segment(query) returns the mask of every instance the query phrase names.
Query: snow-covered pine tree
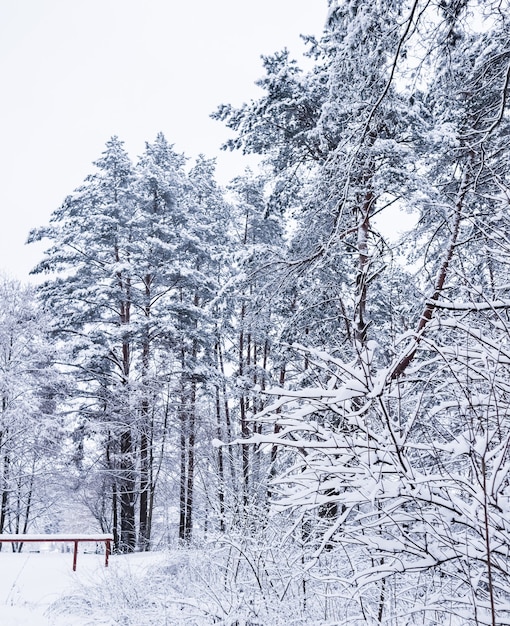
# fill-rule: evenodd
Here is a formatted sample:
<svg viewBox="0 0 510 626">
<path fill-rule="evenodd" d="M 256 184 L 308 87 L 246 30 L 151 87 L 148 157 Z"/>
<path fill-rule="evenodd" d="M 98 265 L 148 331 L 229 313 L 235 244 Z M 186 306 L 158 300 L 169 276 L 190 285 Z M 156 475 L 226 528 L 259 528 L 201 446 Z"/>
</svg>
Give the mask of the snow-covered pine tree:
<svg viewBox="0 0 510 626">
<path fill-rule="evenodd" d="M 269 392 L 279 398 L 258 416 L 265 431 L 252 437 L 250 442 L 283 450 L 274 489 L 281 492 L 274 505 L 298 512 L 295 528 L 308 539 L 311 561 L 335 570 L 319 572 L 345 601 L 342 621 L 427 623 L 431 621 L 498 624 L 508 622 L 508 534 L 506 525 L 508 448 L 506 381 L 508 339 L 506 282 L 508 179 L 506 171 L 509 67 L 508 6 L 470 2 L 365 3 L 347 1 L 332 3 L 326 42 L 331 52 L 329 70 L 330 100 L 324 103 L 316 133 L 339 137 L 315 180 L 330 182 L 309 201 L 318 203 L 334 227 L 304 230 L 315 249 L 314 262 L 346 240 L 356 263 L 346 266 L 350 279 L 353 349 L 331 353 L 314 347 L 300 346 L 309 373 L 302 383 Z M 400 343 L 383 331 L 400 324 L 389 309 L 376 316 L 373 304 L 390 286 L 376 264 L 372 217 L 389 202 L 397 202 L 421 213 L 417 240 L 423 244 L 423 272 L 415 283 L 425 294 L 409 307 L 417 331 L 402 335 Z M 483 27 L 467 18 L 492 11 Z"/>
<path fill-rule="evenodd" d="M 132 231 L 136 205 L 133 193 L 134 174 L 132 165 L 121 141 L 114 137 L 108 142 L 101 158 L 95 162 L 96 170 L 53 214 L 49 226 L 32 231 L 29 241 L 48 239 L 50 244 L 43 261 L 35 268 L 34 272 L 49 272 L 49 278 L 39 289 L 46 306 L 54 313 L 53 325 L 56 338 L 65 342 L 69 349 L 69 362 L 76 382 L 75 401 L 90 433 L 98 433 L 101 441 L 99 452 L 102 459 L 105 482 L 102 488 L 109 487 L 111 510 L 108 525 L 115 535 L 115 550 L 132 551 L 135 547 L 136 530 L 135 513 L 136 474 L 134 440 L 133 381 L 132 370 L 134 354 L 132 328 L 134 274 L 131 262 Z"/>
<path fill-rule="evenodd" d="M 137 313 L 133 328 L 137 339 L 137 348 L 140 352 L 137 376 L 139 392 L 138 425 L 137 431 L 140 460 L 140 495 L 138 507 L 139 521 L 138 546 L 140 550 L 148 550 L 150 544 L 156 487 L 161 467 L 166 455 L 171 414 L 176 411 L 176 406 L 169 407 L 168 400 L 163 400 L 164 394 L 175 394 L 178 388 L 177 359 L 174 353 L 178 334 L 175 318 L 175 295 L 180 286 L 184 197 L 189 186 L 184 169 L 186 161 L 185 156 L 177 153 L 160 132 L 152 143 L 148 143 L 136 166 L 137 177 L 135 186 L 136 208 L 132 237 L 131 258 L 137 276 L 133 287 L 134 303 Z"/>
</svg>

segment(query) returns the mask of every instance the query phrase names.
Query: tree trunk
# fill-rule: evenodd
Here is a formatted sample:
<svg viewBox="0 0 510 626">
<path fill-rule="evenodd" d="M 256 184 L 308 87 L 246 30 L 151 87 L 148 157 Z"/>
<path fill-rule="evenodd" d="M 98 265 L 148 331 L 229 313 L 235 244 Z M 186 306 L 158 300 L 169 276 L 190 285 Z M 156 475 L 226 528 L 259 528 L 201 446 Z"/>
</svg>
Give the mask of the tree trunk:
<svg viewBox="0 0 510 626">
<path fill-rule="evenodd" d="M 228 395 L 227 391 L 225 370 L 222 347 L 220 339 L 218 337 L 218 349 L 219 369 L 221 376 L 221 393 L 223 401 L 223 409 L 225 418 L 226 436 L 226 440 L 229 441 L 233 440 L 232 426 L 230 414 L 230 408 L 228 402 Z M 231 449 L 228 449 L 226 453 L 227 454 L 231 483 L 232 485 L 237 483 L 237 474 L 233 454 Z"/>
<path fill-rule="evenodd" d="M 149 467 L 148 438 L 146 432 L 146 426 L 142 422 L 140 437 L 140 483 L 139 490 L 140 494 L 139 499 L 139 518 L 138 541 L 138 549 L 141 551 L 148 551 L 150 547 L 149 509 Z"/>
<path fill-rule="evenodd" d="M 223 447 L 218 445 L 217 452 L 218 486 L 217 488 L 219 508 L 219 529 L 222 534 L 225 530 L 225 481 L 224 470 Z M 217 439 L 221 442 L 223 435 L 222 430 L 220 392 L 218 384 L 215 390 L 216 427 Z"/>
<path fill-rule="evenodd" d="M 140 412 L 140 483 L 138 545 L 139 551 L 148 551 L 150 547 L 150 522 L 151 516 L 149 510 L 150 503 L 154 500 L 148 496 L 151 485 L 150 477 L 152 456 L 150 452 L 152 426 L 150 417 L 150 402 L 149 375 L 151 344 L 149 320 L 151 315 L 151 289 L 152 277 L 150 273 L 144 277 L 145 291 L 145 304 L 144 308 L 145 326 L 143 333 L 142 352 L 142 398 Z"/>
<path fill-rule="evenodd" d="M 2 493 L 0 509 L 0 533 L 4 532 L 8 509 L 9 497 L 9 492 L 8 485 L 10 469 L 10 456 L 6 451 L 3 455 L 3 465 L 2 488 Z M 5 437 L 6 433 L 5 432 L 1 434 Z M 0 544 L 0 550 L 2 545 Z"/>
<path fill-rule="evenodd" d="M 116 554 L 120 552 L 120 536 L 119 529 L 118 506 L 117 476 L 113 466 L 111 456 L 111 450 L 112 442 L 111 433 L 109 430 L 107 437 L 106 449 L 105 453 L 107 469 L 111 478 L 111 496 L 112 518 L 112 526 L 111 530 L 113 535 L 113 550 Z"/>
<path fill-rule="evenodd" d="M 394 380 L 403 375 L 409 365 L 413 361 L 426 328 L 433 316 L 435 305 L 443 290 L 458 241 L 465 199 L 470 183 L 470 173 L 469 169 L 473 159 L 472 153 L 463 173 L 455 204 L 455 209 L 452 226 L 450 230 L 451 234 L 449 243 L 446 249 L 444 258 L 441 264 L 437 275 L 433 293 L 426 303 L 415 332 L 415 336 L 411 344 L 408 348 L 408 352 L 394 368 L 391 375 Z"/>
<path fill-rule="evenodd" d="M 121 518 L 120 552 L 133 552 L 135 548 L 136 544 L 135 505 L 135 476 L 133 462 L 133 456 L 132 435 L 130 430 L 125 430 L 121 435 L 121 458 L 120 505 Z"/>
<path fill-rule="evenodd" d="M 249 482 L 250 472 L 249 447 L 246 443 L 241 445 L 242 453 L 243 498 L 242 502 L 244 512 L 246 512 L 248 505 Z M 244 302 L 241 308 L 241 316 L 240 321 L 241 327 L 239 335 L 238 356 L 239 377 L 243 382 L 244 371 L 244 363 L 245 339 L 244 327 L 246 312 L 246 307 Z M 246 397 L 243 390 L 239 401 L 240 417 L 240 421 L 242 438 L 247 439 L 250 435 L 248 426 L 247 417 Z"/>
<path fill-rule="evenodd" d="M 191 381 L 190 403 L 188 421 L 188 442 L 186 496 L 185 505 L 186 509 L 185 524 L 185 533 L 184 538 L 187 543 L 191 542 L 193 531 L 193 521 L 194 483 L 195 457 L 195 445 L 196 403 L 196 381 Z"/>
<path fill-rule="evenodd" d="M 180 482 L 179 505 L 179 540 L 183 542 L 186 540 L 186 531 L 187 525 L 186 516 L 187 510 L 186 506 L 187 498 L 187 478 L 186 474 L 187 468 L 188 429 L 187 408 L 187 399 L 185 379 L 185 352 L 184 347 L 181 347 L 181 389 L 180 393 L 181 397 L 180 416 Z"/>
</svg>

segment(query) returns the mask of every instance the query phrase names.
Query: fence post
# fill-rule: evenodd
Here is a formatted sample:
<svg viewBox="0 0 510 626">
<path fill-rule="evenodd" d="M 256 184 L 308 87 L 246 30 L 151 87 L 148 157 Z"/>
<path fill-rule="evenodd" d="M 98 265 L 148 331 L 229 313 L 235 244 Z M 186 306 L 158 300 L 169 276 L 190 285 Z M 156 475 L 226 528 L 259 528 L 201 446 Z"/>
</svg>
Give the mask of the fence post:
<svg viewBox="0 0 510 626">
<path fill-rule="evenodd" d="M 77 560 L 78 546 L 78 542 L 76 539 L 74 542 L 73 567 L 73 571 L 76 571 Z"/>
<path fill-rule="evenodd" d="M 106 539 L 105 542 L 105 567 L 109 567 L 108 566 L 109 557 L 111 553 L 111 541 L 110 539 Z"/>
</svg>

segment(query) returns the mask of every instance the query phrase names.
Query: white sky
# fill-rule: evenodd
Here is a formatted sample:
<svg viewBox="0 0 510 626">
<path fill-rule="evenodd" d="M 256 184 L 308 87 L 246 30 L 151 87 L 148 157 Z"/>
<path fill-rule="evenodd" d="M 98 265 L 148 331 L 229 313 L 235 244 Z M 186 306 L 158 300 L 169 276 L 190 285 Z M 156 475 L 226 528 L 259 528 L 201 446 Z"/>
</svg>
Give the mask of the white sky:
<svg viewBox="0 0 510 626">
<path fill-rule="evenodd" d="M 298 57 L 304 49 L 298 34 L 320 34 L 326 17 L 327 0 L 196 0 L 190 3 L 185 0 L 0 0 L 0 211 L 0 271 L 24 281 L 41 256 L 41 245 L 24 246 L 29 229 L 47 223 L 52 211 L 93 171 L 92 162 L 99 157 L 111 135 L 119 135 L 134 161 L 160 130 L 176 148 L 193 158 L 202 151 L 207 157 L 218 156 L 218 179 L 224 183 L 246 166 L 239 154 L 218 153 L 219 146 L 229 135 L 223 125 L 208 118 L 220 103 L 241 104 L 260 94 L 253 82 L 264 74 L 260 57 L 287 46 Z"/>
</svg>

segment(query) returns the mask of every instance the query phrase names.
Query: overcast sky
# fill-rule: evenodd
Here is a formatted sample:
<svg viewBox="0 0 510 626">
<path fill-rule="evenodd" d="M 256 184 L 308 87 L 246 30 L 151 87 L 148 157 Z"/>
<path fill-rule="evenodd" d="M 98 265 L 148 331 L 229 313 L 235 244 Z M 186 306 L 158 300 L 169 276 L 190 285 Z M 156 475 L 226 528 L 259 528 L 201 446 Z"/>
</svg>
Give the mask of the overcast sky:
<svg viewBox="0 0 510 626">
<path fill-rule="evenodd" d="M 40 244 L 24 246 L 29 229 L 47 223 L 53 210 L 93 171 L 92 162 L 98 158 L 111 135 L 119 135 L 134 161 L 160 130 L 176 148 L 193 158 L 199 153 L 218 157 L 218 172 L 221 183 L 245 168 L 240 155 L 219 153 L 219 145 L 229 136 L 223 125 L 208 118 L 220 103 L 228 102 L 239 105 L 259 94 L 253 82 L 263 74 L 260 56 L 287 47 L 297 56 L 304 51 L 299 34 L 320 34 L 326 16 L 327 0 L 197 0 L 0 0 L 0 172 L 0 204 L 2 216 L 0 227 L 0 271 L 24 281 L 41 256 Z"/>
</svg>

